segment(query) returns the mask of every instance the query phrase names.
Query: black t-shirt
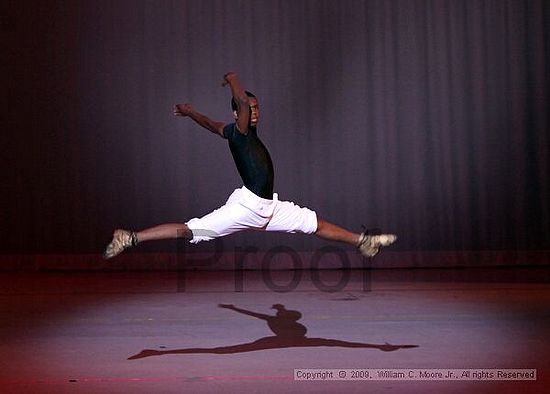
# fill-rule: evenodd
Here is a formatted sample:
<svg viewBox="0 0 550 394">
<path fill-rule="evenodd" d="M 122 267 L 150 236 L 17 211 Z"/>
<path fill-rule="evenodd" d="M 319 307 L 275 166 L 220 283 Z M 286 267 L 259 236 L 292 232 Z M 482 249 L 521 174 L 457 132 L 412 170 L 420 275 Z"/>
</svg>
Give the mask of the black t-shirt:
<svg viewBox="0 0 550 394">
<path fill-rule="evenodd" d="M 245 187 L 263 199 L 273 199 L 273 192 L 274 172 L 271 158 L 267 149 L 258 137 L 256 128 L 250 128 L 246 135 L 241 134 L 236 127 L 236 123 L 232 123 L 225 126 L 223 130 L 223 136 L 228 140 L 230 149 L 232 154 L 238 171 L 243 181 Z"/>
</svg>

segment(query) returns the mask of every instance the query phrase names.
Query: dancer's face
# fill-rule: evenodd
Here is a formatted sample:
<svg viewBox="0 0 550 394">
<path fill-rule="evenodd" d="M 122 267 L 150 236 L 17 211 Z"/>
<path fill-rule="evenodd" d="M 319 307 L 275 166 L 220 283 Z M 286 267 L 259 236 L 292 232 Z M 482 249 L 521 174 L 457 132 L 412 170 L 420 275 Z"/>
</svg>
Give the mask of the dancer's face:
<svg viewBox="0 0 550 394">
<path fill-rule="evenodd" d="M 251 126 L 256 126 L 257 123 L 259 119 L 259 108 L 258 104 L 257 99 L 253 97 L 249 97 L 250 113 L 250 121 L 249 121 Z"/>
<path fill-rule="evenodd" d="M 258 104 L 257 99 L 253 97 L 249 97 L 249 102 L 250 114 L 249 125 L 255 127 L 259 119 L 259 108 Z M 236 119 L 238 119 L 238 115 L 237 111 L 233 111 L 234 117 Z"/>
</svg>

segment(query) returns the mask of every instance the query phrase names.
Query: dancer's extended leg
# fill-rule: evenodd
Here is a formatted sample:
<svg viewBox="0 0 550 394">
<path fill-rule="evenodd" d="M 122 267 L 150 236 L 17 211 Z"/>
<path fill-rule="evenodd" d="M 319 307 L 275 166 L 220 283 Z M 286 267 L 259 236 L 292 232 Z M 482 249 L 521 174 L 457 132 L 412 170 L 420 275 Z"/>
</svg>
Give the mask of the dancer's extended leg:
<svg viewBox="0 0 550 394">
<path fill-rule="evenodd" d="M 176 239 L 180 238 L 187 239 L 192 239 L 193 235 L 190 229 L 185 224 L 173 223 L 169 223 L 156 226 L 136 232 L 132 232 L 127 230 L 118 229 L 114 231 L 112 242 L 107 247 L 104 253 L 104 258 L 111 258 L 119 254 L 124 250 L 141 242 L 154 240 L 171 239 Z"/>
<path fill-rule="evenodd" d="M 345 229 L 318 217 L 318 225 L 317 230 L 315 233 L 318 237 L 329 240 L 343 242 L 356 246 L 364 257 L 374 257 L 379 251 L 381 246 L 388 246 L 395 242 L 397 238 L 394 234 L 369 235 L 365 233 L 358 234 Z"/>
<path fill-rule="evenodd" d="M 175 223 L 171 223 L 167 224 L 162 224 L 157 226 L 142 230 L 136 233 L 137 238 L 137 242 L 149 241 L 153 240 L 172 239 L 176 239 L 180 238 L 187 239 L 192 239 L 193 235 L 191 231 L 185 224 Z"/>
<path fill-rule="evenodd" d="M 358 246 L 361 234 L 354 233 L 318 217 L 318 226 L 315 235 L 319 237 L 327 240 L 343 242 L 356 246 Z"/>
</svg>

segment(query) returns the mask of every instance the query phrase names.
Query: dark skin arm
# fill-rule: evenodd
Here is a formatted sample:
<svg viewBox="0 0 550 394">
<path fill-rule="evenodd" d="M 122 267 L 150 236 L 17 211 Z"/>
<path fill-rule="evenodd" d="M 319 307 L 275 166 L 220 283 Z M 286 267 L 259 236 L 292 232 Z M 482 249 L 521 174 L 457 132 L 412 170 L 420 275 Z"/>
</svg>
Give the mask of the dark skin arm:
<svg viewBox="0 0 550 394">
<path fill-rule="evenodd" d="M 215 121 L 204 115 L 198 112 L 194 109 L 190 103 L 185 103 L 181 104 L 175 104 L 173 112 L 175 116 L 189 117 L 202 127 L 210 131 L 223 137 L 223 129 L 225 124 L 222 122 Z"/>
<path fill-rule="evenodd" d="M 233 96 L 238 105 L 236 124 L 237 128 L 240 133 L 245 135 L 248 133 L 248 129 L 250 116 L 249 99 L 241 85 L 236 73 L 232 72 L 228 72 L 224 76 L 223 86 L 229 85 Z M 183 103 L 181 104 L 175 104 L 173 112 L 175 116 L 189 117 L 202 127 L 210 131 L 223 137 L 223 129 L 226 123 L 215 121 L 195 110 L 190 103 Z"/>
<path fill-rule="evenodd" d="M 231 90 L 232 95 L 238 105 L 237 116 L 236 123 L 238 131 L 242 134 L 246 135 L 248 131 L 250 116 L 249 99 L 241 85 L 241 84 L 236 73 L 232 72 L 228 72 L 228 73 L 224 75 L 224 81 L 221 86 L 229 85 Z"/>
</svg>

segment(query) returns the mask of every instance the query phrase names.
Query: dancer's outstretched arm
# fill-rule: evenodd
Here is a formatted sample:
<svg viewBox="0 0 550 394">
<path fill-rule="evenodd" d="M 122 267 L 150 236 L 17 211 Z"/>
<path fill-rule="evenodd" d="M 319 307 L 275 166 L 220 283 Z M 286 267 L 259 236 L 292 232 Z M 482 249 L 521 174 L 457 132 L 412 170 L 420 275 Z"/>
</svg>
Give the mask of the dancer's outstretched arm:
<svg viewBox="0 0 550 394">
<path fill-rule="evenodd" d="M 223 122 L 215 121 L 211 119 L 205 115 L 200 113 L 194 109 L 190 103 L 184 103 L 182 104 L 175 104 L 173 112 L 175 116 L 189 117 L 198 124 L 204 128 L 210 131 L 223 137 L 223 129 L 225 125 Z"/>
<path fill-rule="evenodd" d="M 238 131 L 242 134 L 247 134 L 249 125 L 250 115 L 250 102 L 248 97 L 240 82 L 238 77 L 235 72 L 229 72 L 224 75 L 224 82 L 222 86 L 229 84 L 233 98 L 238 105 L 238 109 L 236 115 L 236 123 Z"/>
</svg>

